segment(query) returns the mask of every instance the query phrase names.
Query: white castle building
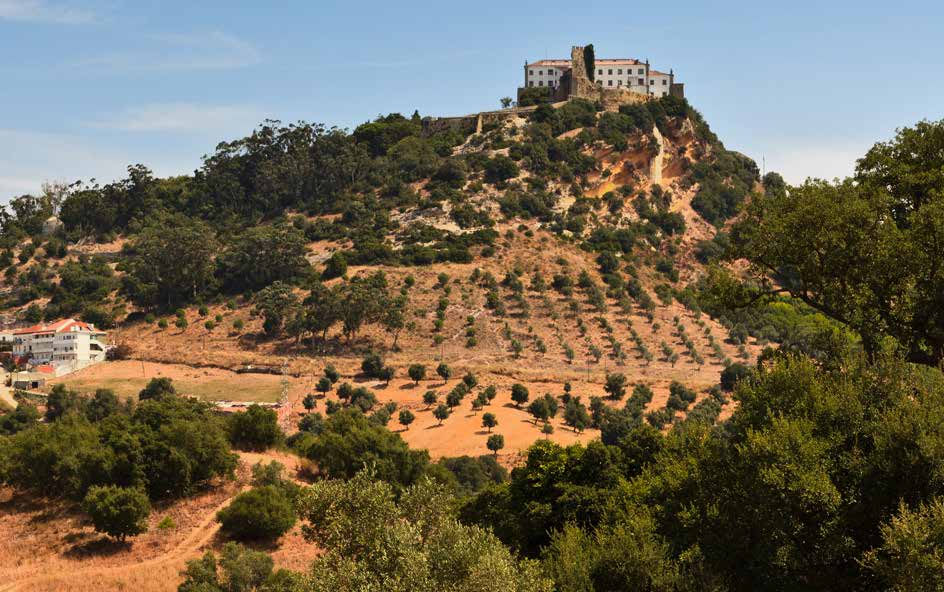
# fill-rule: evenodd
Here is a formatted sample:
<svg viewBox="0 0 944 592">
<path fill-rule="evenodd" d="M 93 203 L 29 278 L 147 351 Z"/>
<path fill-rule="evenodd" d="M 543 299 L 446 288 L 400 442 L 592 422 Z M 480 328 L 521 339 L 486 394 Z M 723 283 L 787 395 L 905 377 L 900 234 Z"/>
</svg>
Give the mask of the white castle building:
<svg viewBox="0 0 944 592">
<path fill-rule="evenodd" d="M 80 365 L 84 363 L 92 363 L 104 360 L 106 347 L 104 341 L 106 332 L 97 329 L 91 324 L 69 319 L 65 319 L 49 324 L 40 324 L 13 331 L 13 355 L 26 358 L 34 365 L 45 364 L 57 365 L 62 364 Z"/>
<path fill-rule="evenodd" d="M 599 86 L 610 89 L 624 89 L 642 94 L 652 95 L 657 98 L 670 94 L 672 87 L 675 83 L 673 71 L 666 73 L 651 68 L 648 61 L 644 62 L 634 59 L 596 59 L 594 66 L 594 82 Z M 571 60 L 557 59 L 546 59 L 525 64 L 525 87 L 548 87 L 556 89 L 560 86 L 562 76 L 571 69 Z"/>
</svg>

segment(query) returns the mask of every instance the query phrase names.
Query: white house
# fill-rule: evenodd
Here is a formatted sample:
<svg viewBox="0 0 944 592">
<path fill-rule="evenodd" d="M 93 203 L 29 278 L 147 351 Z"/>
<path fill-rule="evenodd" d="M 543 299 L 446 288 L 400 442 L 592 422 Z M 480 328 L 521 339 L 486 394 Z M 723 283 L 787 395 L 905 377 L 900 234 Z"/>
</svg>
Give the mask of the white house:
<svg viewBox="0 0 944 592">
<path fill-rule="evenodd" d="M 649 64 L 635 59 L 596 59 L 594 67 L 594 80 L 600 87 L 616 89 L 621 88 L 644 94 L 660 97 L 670 94 L 671 87 L 675 83 L 673 71 L 666 73 L 651 68 Z M 559 87 L 561 76 L 571 68 L 571 60 L 547 59 L 525 64 L 525 87 Z"/>
<path fill-rule="evenodd" d="M 69 319 L 64 319 L 50 324 L 40 324 L 14 331 L 13 352 L 15 356 L 27 358 L 34 364 L 71 364 L 75 365 L 103 361 L 105 357 L 105 332 L 97 329 L 91 324 Z"/>
</svg>

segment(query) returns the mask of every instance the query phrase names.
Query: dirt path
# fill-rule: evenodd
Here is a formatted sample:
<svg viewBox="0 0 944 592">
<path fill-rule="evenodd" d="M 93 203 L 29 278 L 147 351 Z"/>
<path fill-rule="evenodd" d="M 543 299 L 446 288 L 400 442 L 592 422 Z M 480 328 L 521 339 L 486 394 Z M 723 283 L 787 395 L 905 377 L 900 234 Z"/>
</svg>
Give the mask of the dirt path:
<svg viewBox="0 0 944 592">
<path fill-rule="evenodd" d="M 232 500 L 234 496 L 225 500 L 219 505 L 211 510 L 191 533 L 175 547 L 166 553 L 148 560 L 128 565 L 121 565 L 98 568 L 71 570 L 65 573 L 53 573 L 30 577 L 0 585 L 0 592 L 12 592 L 28 586 L 86 578 L 100 577 L 115 574 L 125 575 L 132 571 L 152 568 L 171 563 L 178 563 L 183 567 L 184 562 L 199 552 L 205 545 L 211 541 L 219 529 L 219 525 L 215 521 L 216 513 L 228 505 Z M 245 486 L 241 491 L 249 488 Z"/>
<path fill-rule="evenodd" d="M 212 509 L 206 512 L 202 520 L 184 540 L 164 554 L 146 560 L 128 564 L 84 569 L 80 568 L 61 572 L 28 577 L 10 582 L 0 584 L 0 592 L 10 592 L 36 586 L 49 587 L 52 583 L 61 585 L 71 581 L 95 578 L 105 578 L 115 575 L 124 577 L 134 572 L 172 565 L 178 565 L 179 569 L 183 569 L 185 562 L 195 557 L 206 545 L 210 543 L 219 530 L 219 526 L 216 522 L 216 514 L 228 505 L 240 493 L 249 489 L 247 485 Z M 294 469 L 296 465 L 288 455 L 257 453 L 240 453 L 241 459 L 251 465 L 261 460 L 278 460 L 287 466 L 290 471 Z"/>
</svg>

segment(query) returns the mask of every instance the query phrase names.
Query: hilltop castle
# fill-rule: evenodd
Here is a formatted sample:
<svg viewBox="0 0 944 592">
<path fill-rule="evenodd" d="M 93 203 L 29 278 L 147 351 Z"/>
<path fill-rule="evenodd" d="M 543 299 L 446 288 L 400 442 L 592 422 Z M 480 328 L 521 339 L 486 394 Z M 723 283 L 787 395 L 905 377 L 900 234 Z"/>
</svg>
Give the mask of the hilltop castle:
<svg viewBox="0 0 944 592">
<path fill-rule="evenodd" d="M 518 89 L 519 101 L 523 90 L 534 88 L 548 88 L 554 101 L 563 101 L 572 98 L 584 98 L 617 103 L 632 102 L 669 95 L 684 97 L 684 84 L 676 83 L 673 69 L 668 73 L 661 72 L 650 67 L 648 60 L 644 62 L 634 59 L 595 59 L 592 47 L 574 46 L 569 60 L 542 60 L 524 64 L 524 86 Z"/>
</svg>

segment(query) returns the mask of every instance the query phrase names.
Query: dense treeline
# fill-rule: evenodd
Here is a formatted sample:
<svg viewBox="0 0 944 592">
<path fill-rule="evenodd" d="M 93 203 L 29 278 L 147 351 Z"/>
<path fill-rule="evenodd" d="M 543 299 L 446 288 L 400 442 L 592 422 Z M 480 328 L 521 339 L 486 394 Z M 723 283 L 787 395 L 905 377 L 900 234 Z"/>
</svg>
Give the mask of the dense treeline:
<svg viewBox="0 0 944 592">
<path fill-rule="evenodd" d="M 111 391 L 101 389 L 89 398 L 59 385 L 50 394 L 46 407 L 46 424 L 37 423 L 37 414 L 6 431 L 14 433 L 2 441 L 0 452 L 0 477 L 9 485 L 47 495 L 83 500 L 91 487 L 103 485 L 142 489 L 153 499 L 186 496 L 215 478 L 230 476 L 236 467 L 236 457 L 231 452 L 226 426 L 212 411 L 211 405 L 188 398 L 174 396 L 172 389 L 153 386 L 142 392 L 141 402 L 133 408 L 121 403 Z M 28 403 L 21 403 L 15 418 L 27 414 Z"/>
</svg>

